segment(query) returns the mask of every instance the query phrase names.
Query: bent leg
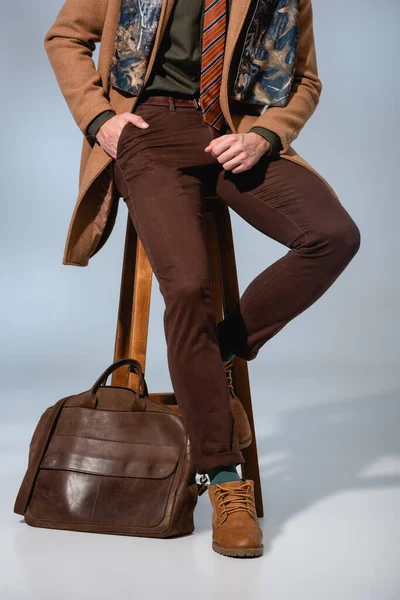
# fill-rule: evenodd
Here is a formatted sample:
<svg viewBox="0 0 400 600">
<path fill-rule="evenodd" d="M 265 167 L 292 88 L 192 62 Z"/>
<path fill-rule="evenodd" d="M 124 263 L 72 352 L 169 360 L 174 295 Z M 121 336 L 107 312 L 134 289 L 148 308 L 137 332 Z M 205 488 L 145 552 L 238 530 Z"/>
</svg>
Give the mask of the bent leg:
<svg viewBox="0 0 400 600">
<path fill-rule="evenodd" d="M 291 249 L 284 256 L 261 272 L 247 287 L 234 310 L 221 323 L 221 334 L 228 347 L 237 355 L 248 360 L 254 359 L 263 345 L 290 321 L 314 303 L 333 283 L 353 258 L 360 246 L 360 232 L 352 218 L 322 179 L 305 167 L 287 159 L 270 160 L 264 156 L 253 168 L 239 174 L 222 170 L 218 176 L 216 192 L 219 197 L 256 229 Z"/>
</svg>

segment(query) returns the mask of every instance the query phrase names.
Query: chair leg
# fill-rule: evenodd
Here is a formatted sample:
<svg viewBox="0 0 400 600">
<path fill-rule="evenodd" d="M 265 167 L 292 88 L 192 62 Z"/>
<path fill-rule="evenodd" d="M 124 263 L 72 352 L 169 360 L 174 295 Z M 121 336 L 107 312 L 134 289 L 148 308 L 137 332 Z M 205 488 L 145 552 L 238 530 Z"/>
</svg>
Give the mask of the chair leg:
<svg viewBox="0 0 400 600">
<path fill-rule="evenodd" d="M 152 279 L 152 270 L 145 251 L 128 213 L 120 291 L 119 307 L 114 352 L 114 361 L 127 357 L 133 357 L 141 363 L 143 373 L 145 371 Z M 128 371 L 128 367 L 122 367 L 112 373 L 112 385 L 119 385 L 126 386 L 126 378 Z M 137 389 L 137 376 L 134 372 L 129 375 L 128 388 Z"/>
<path fill-rule="evenodd" d="M 215 294 L 223 309 L 224 315 L 231 311 L 236 305 L 240 297 L 238 282 L 233 237 L 229 209 L 218 197 L 211 199 L 213 203 L 212 211 L 214 215 L 214 240 L 210 242 L 211 259 L 211 270 L 213 274 L 213 282 L 216 289 Z M 244 478 L 248 478 L 254 480 L 255 501 L 258 518 L 264 516 L 262 492 L 254 421 L 247 361 L 236 356 L 234 360 L 233 376 L 237 395 L 241 401 L 249 419 L 253 440 L 249 447 L 241 449 L 246 462 L 241 466 Z M 217 313 L 217 319 L 221 320 L 221 308 Z M 215 251 L 215 246 L 218 246 L 218 251 Z M 209 233 L 208 238 L 212 237 Z"/>
</svg>

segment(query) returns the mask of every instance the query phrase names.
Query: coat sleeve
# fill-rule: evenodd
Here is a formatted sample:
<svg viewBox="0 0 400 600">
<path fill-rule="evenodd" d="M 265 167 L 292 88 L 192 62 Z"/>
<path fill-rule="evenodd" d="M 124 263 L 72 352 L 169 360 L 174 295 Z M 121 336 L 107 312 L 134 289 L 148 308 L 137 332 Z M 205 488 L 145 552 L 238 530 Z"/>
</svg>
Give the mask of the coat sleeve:
<svg viewBox="0 0 400 600">
<path fill-rule="evenodd" d="M 72 115 L 81 131 L 85 134 L 87 126 L 94 117 L 103 111 L 112 108 L 105 94 L 100 77 L 92 57 L 97 42 L 100 42 L 108 3 L 108 0 L 66 0 L 57 16 L 55 21 L 45 35 L 44 46 L 57 80 L 60 90 L 66 101 Z"/>
<path fill-rule="evenodd" d="M 273 131 L 280 137 L 282 144 L 281 153 L 286 152 L 290 145 L 298 136 L 300 132 L 317 107 L 322 89 L 322 83 L 318 76 L 318 71 L 313 26 L 313 12 L 311 0 L 300 0 L 299 11 L 299 23 L 297 57 L 293 82 L 286 105 L 282 107 L 270 106 L 253 122 L 252 127 L 261 126 Z"/>
</svg>

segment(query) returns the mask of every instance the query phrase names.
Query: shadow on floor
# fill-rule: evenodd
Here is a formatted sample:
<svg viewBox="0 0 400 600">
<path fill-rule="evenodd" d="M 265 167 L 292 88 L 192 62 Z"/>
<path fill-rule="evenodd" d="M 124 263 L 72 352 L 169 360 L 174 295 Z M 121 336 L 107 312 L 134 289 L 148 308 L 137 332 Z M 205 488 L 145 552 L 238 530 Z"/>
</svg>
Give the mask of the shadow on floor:
<svg viewBox="0 0 400 600">
<path fill-rule="evenodd" d="M 265 537 L 265 551 L 269 551 L 289 520 L 319 501 L 345 491 L 382 488 L 400 485 L 400 402 L 400 391 L 360 397 L 353 401 L 339 401 L 329 404 L 304 407 L 283 412 L 278 422 L 279 434 L 267 437 L 257 436 L 257 444 L 263 492 L 264 516 L 260 521 Z M 208 499 L 205 493 L 196 508 L 196 527 L 197 531 L 210 530 L 209 507 L 204 506 Z M 385 458 L 386 464 L 397 457 L 396 469 L 385 469 Z"/>
</svg>

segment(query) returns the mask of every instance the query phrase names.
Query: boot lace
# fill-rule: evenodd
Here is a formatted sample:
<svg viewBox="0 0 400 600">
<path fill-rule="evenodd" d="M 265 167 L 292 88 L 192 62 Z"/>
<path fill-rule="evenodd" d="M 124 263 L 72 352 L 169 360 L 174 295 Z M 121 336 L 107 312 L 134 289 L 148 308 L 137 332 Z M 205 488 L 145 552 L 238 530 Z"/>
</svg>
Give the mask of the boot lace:
<svg viewBox="0 0 400 600">
<path fill-rule="evenodd" d="M 233 369 L 233 361 L 231 360 L 224 364 L 224 369 L 227 377 L 228 385 L 231 391 L 232 395 L 235 395 L 235 391 L 234 388 L 232 371 Z"/>
<path fill-rule="evenodd" d="M 216 497 L 219 507 L 221 517 L 226 514 L 226 516 L 237 511 L 244 510 L 248 512 L 257 520 L 256 513 L 253 501 L 251 485 L 249 482 L 240 482 L 240 486 L 234 489 L 225 489 L 218 484 L 216 484 Z"/>
</svg>

